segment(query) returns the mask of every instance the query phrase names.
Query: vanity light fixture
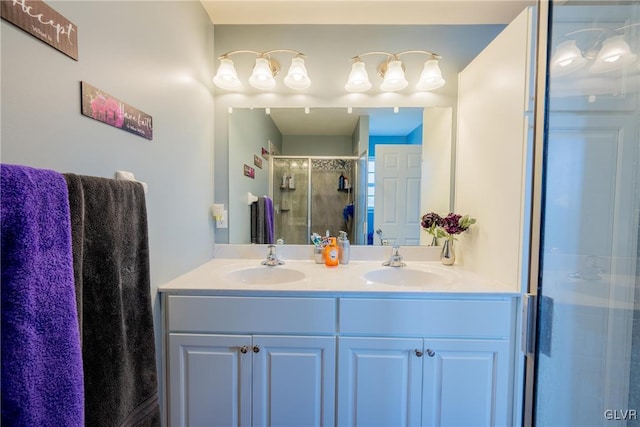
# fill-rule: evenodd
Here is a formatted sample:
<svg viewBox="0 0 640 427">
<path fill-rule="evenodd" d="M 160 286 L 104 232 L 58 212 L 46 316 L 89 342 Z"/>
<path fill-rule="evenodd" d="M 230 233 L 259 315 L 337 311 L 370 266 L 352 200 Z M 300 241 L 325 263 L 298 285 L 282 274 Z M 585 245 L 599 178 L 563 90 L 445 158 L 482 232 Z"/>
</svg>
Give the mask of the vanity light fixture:
<svg viewBox="0 0 640 427">
<path fill-rule="evenodd" d="M 428 91 L 436 89 L 444 85 L 445 81 L 442 77 L 441 71 L 438 65 L 441 56 L 432 52 L 421 50 L 410 50 L 394 54 L 380 51 L 366 52 L 351 58 L 353 64 L 345 89 L 350 92 L 364 92 L 370 89 L 372 85 L 369 79 L 362 57 L 370 55 L 383 55 L 388 58 L 377 67 L 378 74 L 384 79 L 379 89 L 388 92 L 393 92 L 401 90 L 408 86 L 408 82 L 405 77 L 404 71 L 405 69 L 404 64 L 400 61 L 400 56 L 408 54 L 423 54 L 428 56 L 419 80 L 415 88 L 419 91 Z"/>
<path fill-rule="evenodd" d="M 233 62 L 229 56 L 241 53 L 248 53 L 257 55 L 256 62 L 251 75 L 248 80 L 250 85 L 261 90 L 272 90 L 276 85 L 275 77 L 280 73 L 280 64 L 270 56 L 275 53 L 289 53 L 294 55 L 292 62 L 287 74 L 284 79 L 284 84 L 290 88 L 300 90 L 306 89 L 310 86 L 311 82 L 304 63 L 304 54 L 295 50 L 283 49 L 275 49 L 263 52 L 248 50 L 236 50 L 228 52 L 218 57 L 220 64 L 216 74 L 213 78 L 214 84 L 220 88 L 232 91 L 238 90 L 242 88 L 242 84 L 239 78 Z"/>
<path fill-rule="evenodd" d="M 640 23 L 634 23 L 611 30 L 603 28 L 587 28 L 571 32 L 564 35 L 566 39 L 557 45 L 550 62 L 550 71 L 553 76 L 563 76 L 579 70 L 591 62 L 587 72 L 595 74 L 604 73 L 621 69 L 627 65 L 632 63 L 637 59 L 638 55 L 632 52 L 628 44 L 624 39 L 624 35 L 617 33 L 627 28 L 640 25 Z"/>
</svg>

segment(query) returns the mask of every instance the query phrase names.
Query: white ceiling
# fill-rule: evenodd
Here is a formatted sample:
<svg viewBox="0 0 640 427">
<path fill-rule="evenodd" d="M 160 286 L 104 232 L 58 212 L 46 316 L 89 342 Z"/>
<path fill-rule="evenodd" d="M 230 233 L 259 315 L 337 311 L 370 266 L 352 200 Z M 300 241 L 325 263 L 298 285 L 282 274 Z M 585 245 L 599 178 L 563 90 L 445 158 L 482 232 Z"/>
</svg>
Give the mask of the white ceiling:
<svg viewBox="0 0 640 427">
<path fill-rule="evenodd" d="M 200 0 L 214 24 L 328 24 L 416 25 L 443 24 L 508 24 L 525 6 L 535 4 L 536 0 L 442 0 L 438 1 L 404 0 L 400 1 L 368 0 L 344 0 L 338 1 L 318 0 L 277 1 L 267 0 Z"/>
</svg>

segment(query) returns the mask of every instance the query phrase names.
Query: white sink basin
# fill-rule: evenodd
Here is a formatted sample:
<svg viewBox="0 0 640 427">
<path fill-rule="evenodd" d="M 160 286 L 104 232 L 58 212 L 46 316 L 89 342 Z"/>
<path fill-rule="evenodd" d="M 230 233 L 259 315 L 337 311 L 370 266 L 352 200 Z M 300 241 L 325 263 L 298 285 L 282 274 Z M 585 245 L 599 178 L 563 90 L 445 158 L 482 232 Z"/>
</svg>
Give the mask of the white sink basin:
<svg viewBox="0 0 640 427">
<path fill-rule="evenodd" d="M 402 267 L 386 267 L 386 268 L 370 271 L 364 274 L 365 279 L 369 282 L 379 283 L 388 285 L 411 286 L 421 286 L 433 284 L 442 284 L 451 281 L 445 275 L 433 272 Z"/>
<path fill-rule="evenodd" d="M 277 266 L 273 267 L 267 266 L 258 266 L 234 271 L 227 274 L 227 278 L 234 281 L 247 284 L 261 285 L 266 284 L 274 284 L 294 282 L 304 279 L 307 276 L 302 272 Z"/>
</svg>

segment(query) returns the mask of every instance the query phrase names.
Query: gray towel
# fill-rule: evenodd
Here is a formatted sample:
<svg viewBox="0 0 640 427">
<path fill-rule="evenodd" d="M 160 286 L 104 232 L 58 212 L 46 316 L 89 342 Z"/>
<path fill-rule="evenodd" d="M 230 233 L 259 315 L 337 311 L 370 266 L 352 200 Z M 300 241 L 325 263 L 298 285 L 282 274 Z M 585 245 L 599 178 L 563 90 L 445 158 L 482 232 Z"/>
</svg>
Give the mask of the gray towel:
<svg viewBox="0 0 640 427">
<path fill-rule="evenodd" d="M 112 426 L 160 426 L 153 321 L 151 307 L 147 219 L 143 187 L 140 183 L 69 174 L 65 174 L 69 192 L 72 229 L 72 244 L 77 295 L 81 300 L 78 305 L 81 316 L 81 329 L 85 390 L 85 425 L 93 427 Z"/>
</svg>

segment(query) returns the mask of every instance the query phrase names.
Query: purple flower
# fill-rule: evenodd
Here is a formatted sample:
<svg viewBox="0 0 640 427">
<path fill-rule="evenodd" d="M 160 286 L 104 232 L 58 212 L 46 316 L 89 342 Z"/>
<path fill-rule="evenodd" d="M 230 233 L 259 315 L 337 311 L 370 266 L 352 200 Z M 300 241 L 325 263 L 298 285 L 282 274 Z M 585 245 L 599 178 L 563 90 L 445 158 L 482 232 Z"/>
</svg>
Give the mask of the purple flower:
<svg viewBox="0 0 640 427">
<path fill-rule="evenodd" d="M 436 226 L 439 226 L 442 219 L 439 215 L 433 212 L 431 212 L 422 216 L 421 221 L 421 227 L 425 229 L 430 229 Z"/>
<path fill-rule="evenodd" d="M 444 230 L 450 235 L 460 234 L 468 228 L 461 225 L 460 220 L 463 216 L 453 213 L 449 213 L 446 217 L 442 219 L 441 225 Z"/>
</svg>

